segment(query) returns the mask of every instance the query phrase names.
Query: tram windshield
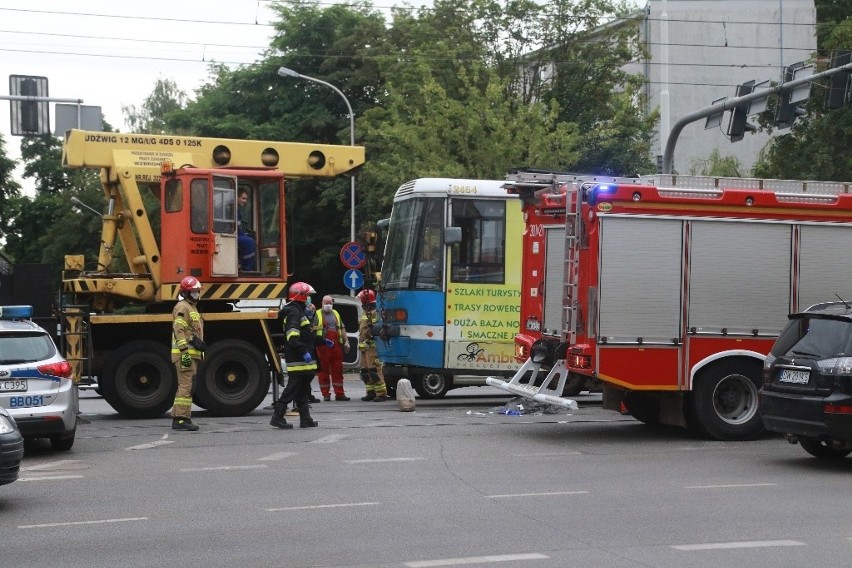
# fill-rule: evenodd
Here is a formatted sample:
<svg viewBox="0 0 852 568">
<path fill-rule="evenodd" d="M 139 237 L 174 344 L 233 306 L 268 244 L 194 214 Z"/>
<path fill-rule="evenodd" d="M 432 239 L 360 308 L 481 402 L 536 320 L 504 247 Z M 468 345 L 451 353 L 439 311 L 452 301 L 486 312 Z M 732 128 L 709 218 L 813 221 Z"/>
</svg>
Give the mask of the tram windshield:
<svg viewBox="0 0 852 568">
<path fill-rule="evenodd" d="M 442 290 L 443 253 L 444 248 L 442 239 L 444 208 L 445 200 L 441 198 L 416 198 L 395 203 L 391 216 L 384 259 L 382 266 L 382 279 L 385 290 Z"/>
</svg>

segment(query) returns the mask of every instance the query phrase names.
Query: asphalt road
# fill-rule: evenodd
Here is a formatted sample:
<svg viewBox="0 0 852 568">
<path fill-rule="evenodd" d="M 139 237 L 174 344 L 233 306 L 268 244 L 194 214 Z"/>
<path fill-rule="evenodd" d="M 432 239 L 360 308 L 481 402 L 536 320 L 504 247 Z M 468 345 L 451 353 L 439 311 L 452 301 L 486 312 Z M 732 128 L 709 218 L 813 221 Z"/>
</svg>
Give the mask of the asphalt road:
<svg viewBox="0 0 852 568">
<path fill-rule="evenodd" d="M 716 442 L 696 438 L 683 430 L 645 427 L 628 417 L 600 409 L 599 396 L 578 396 L 580 409 L 569 413 L 511 416 L 492 412 L 510 399 L 491 387 L 460 389 L 437 401 L 418 400 L 415 413 L 398 412 L 395 402 L 362 403 L 363 386 L 356 380 L 345 381 L 352 402 L 323 402 L 313 406 L 317 428 L 282 431 L 267 425 L 272 411 L 261 409 L 239 419 L 194 415 L 202 430 L 194 433 L 172 432 L 169 419 L 131 420 L 121 419 L 92 391 L 83 394 L 82 409 L 91 422 L 80 426 L 76 444 L 70 452 L 54 453 L 46 443 L 28 447 L 20 480 L 0 489 L 0 565 L 13 567 L 177 566 L 184 567 L 419 567 L 450 566 L 659 568 L 849 566 L 852 549 L 851 460 L 823 463 L 772 435 L 750 442 Z"/>
</svg>

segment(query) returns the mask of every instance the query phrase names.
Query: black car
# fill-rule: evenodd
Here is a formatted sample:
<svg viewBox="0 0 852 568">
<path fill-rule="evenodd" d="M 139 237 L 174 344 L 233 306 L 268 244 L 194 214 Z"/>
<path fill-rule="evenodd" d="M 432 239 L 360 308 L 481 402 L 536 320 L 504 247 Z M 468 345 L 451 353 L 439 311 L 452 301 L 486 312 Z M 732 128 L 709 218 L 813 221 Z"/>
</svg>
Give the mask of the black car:
<svg viewBox="0 0 852 568">
<path fill-rule="evenodd" d="M 810 455 L 825 459 L 841 459 L 852 453 L 852 305 L 844 302 L 816 304 L 804 312 L 789 315 L 789 321 L 765 360 L 762 387 L 759 397 L 759 409 L 765 426 L 768 430 L 785 434 L 790 443 L 799 443 Z"/>
<path fill-rule="evenodd" d="M 20 467 L 24 452 L 24 443 L 23 438 L 14 420 L 4 408 L 0 407 L 0 486 L 11 483 L 18 479 Z"/>
</svg>

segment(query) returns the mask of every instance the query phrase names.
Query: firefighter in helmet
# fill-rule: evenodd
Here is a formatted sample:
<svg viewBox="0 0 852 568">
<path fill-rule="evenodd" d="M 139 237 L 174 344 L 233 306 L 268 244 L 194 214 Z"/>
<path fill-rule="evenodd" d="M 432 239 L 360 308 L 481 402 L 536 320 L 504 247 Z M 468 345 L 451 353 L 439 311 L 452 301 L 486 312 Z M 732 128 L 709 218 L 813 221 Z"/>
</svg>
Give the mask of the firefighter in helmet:
<svg viewBox="0 0 852 568">
<path fill-rule="evenodd" d="M 366 384 L 366 396 L 362 397 L 361 401 L 370 401 L 381 402 L 389 399 L 380 362 L 378 358 L 375 343 L 372 332 L 372 327 L 377 322 L 376 307 L 376 295 L 374 291 L 364 288 L 357 296 L 361 303 L 364 313 L 360 318 L 359 329 L 359 345 L 361 367 L 360 371 L 361 379 Z"/>
<path fill-rule="evenodd" d="M 315 348 L 316 335 L 313 323 L 306 313 L 306 304 L 310 303 L 310 295 L 316 293 L 312 286 L 304 282 L 296 282 L 289 287 L 288 303 L 282 309 L 284 337 L 284 357 L 289 379 L 280 396 L 273 406 L 274 410 L 270 424 L 281 429 L 292 429 L 292 425 L 287 423 L 284 416 L 288 404 L 294 401 L 300 417 L 300 427 L 304 428 L 318 426 L 317 422 L 313 421 L 309 412 L 310 385 L 317 370 L 317 358 Z"/>
<path fill-rule="evenodd" d="M 192 276 L 187 276 L 181 280 L 179 291 L 179 299 L 172 312 L 173 321 L 172 332 L 172 360 L 177 370 L 178 384 L 172 411 L 172 430 L 195 431 L 200 428 L 191 422 L 192 389 L 199 362 L 206 347 L 203 341 L 203 320 L 197 306 L 202 287 L 198 279 Z"/>
</svg>

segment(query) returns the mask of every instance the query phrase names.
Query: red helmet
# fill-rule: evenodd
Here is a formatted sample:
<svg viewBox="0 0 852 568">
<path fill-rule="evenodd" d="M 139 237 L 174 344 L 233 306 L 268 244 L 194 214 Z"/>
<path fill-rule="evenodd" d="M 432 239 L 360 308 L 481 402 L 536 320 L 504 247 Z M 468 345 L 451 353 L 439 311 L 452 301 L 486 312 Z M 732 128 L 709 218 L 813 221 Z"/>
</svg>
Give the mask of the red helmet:
<svg viewBox="0 0 852 568">
<path fill-rule="evenodd" d="M 376 299 L 376 295 L 374 291 L 369 289 L 365 289 L 357 294 L 357 296 L 363 306 L 368 304 L 375 303 Z"/>
<path fill-rule="evenodd" d="M 288 300 L 295 301 L 307 302 L 309 296 L 317 292 L 314 289 L 310 284 L 303 282 L 296 282 L 290 286 Z"/>
<path fill-rule="evenodd" d="M 180 291 L 188 293 L 193 292 L 201 292 L 202 286 L 198 279 L 192 276 L 188 276 L 183 278 L 180 284 Z"/>
</svg>

